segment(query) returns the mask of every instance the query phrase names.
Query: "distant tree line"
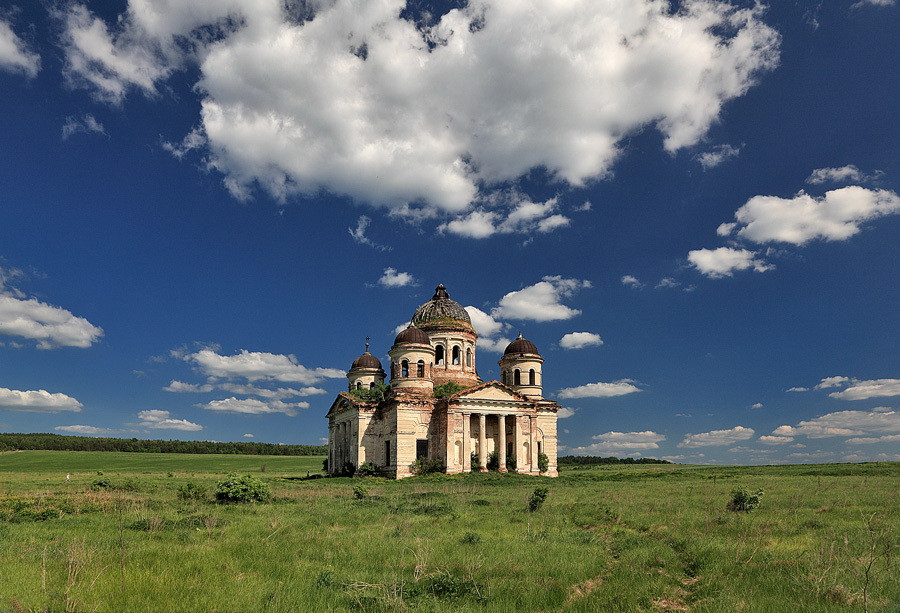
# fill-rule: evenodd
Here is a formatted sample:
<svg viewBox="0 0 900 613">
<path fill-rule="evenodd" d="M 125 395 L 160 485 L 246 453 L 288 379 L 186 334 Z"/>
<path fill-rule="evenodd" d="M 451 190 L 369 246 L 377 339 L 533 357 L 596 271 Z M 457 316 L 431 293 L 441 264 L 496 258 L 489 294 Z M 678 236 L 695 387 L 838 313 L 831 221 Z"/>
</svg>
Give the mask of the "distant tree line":
<svg viewBox="0 0 900 613">
<path fill-rule="evenodd" d="M 671 462 L 665 460 L 650 458 L 634 458 L 630 457 L 622 458 L 613 457 L 573 456 L 562 456 L 558 458 L 558 466 L 584 466 L 614 464 L 670 464 Z"/>
<path fill-rule="evenodd" d="M 224 442 L 202 441 L 156 440 L 113 438 L 101 438 L 41 433 L 18 434 L 14 433 L 0 433 L 0 451 L 25 450 L 109 451 L 132 452 L 214 454 L 276 455 L 292 456 L 327 455 L 327 446 L 301 445 L 283 445 L 254 442 Z"/>
</svg>

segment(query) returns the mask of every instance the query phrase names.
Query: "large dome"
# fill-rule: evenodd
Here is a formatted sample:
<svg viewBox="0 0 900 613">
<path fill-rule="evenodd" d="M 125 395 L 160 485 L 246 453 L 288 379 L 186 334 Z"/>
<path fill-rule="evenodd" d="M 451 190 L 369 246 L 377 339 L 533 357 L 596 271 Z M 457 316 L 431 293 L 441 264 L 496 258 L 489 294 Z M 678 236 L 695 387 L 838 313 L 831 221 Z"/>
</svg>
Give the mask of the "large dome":
<svg viewBox="0 0 900 613">
<path fill-rule="evenodd" d="M 452 325 L 462 323 L 466 328 L 471 328 L 471 320 L 469 315 L 459 303 L 451 299 L 444 285 L 440 284 L 436 288 L 435 293 L 431 300 L 420 306 L 413 315 L 412 324 L 418 327 L 433 325 L 448 324 Z"/>
</svg>

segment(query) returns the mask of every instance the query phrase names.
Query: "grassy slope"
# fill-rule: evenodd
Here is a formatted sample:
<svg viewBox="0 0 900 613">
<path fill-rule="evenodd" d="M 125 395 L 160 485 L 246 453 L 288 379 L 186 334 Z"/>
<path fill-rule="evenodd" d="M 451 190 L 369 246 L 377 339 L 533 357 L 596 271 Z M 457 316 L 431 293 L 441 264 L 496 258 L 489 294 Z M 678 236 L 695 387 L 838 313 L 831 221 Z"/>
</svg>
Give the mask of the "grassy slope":
<svg viewBox="0 0 900 613">
<path fill-rule="evenodd" d="M 756 467 L 615 466 L 566 472 L 558 479 L 488 475 L 412 479 L 399 482 L 371 479 L 286 480 L 321 468 L 321 458 L 30 451 L 0 455 L 0 508 L 63 509 L 47 521 L 0 522 L 0 610 L 214 611 L 395 610 L 406 606 L 414 610 L 729 611 L 862 611 L 863 569 L 872 540 L 864 519 L 875 515 L 872 526 L 896 545 L 899 464 Z M 278 498 L 273 504 L 234 506 L 176 500 L 175 489 L 189 480 L 211 488 L 228 471 L 249 472 L 269 482 Z M 869 610 L 889 610 L 900 598 L 896 567 L 879 558 L 869 588 Z M 748 515 L 724 511 L 730 490 L 738 484 L 766 490 L 762 508 Z M 538 485 L 551 488 L 545 507 L 533 515 L 524 511 L 528 495 Z M 100 469 L 111 482 L 136 489 L 95 492 L 88 487 Z M 369 489 L 364 501 L 352 498 L 355 484 Z"/>
</svg>

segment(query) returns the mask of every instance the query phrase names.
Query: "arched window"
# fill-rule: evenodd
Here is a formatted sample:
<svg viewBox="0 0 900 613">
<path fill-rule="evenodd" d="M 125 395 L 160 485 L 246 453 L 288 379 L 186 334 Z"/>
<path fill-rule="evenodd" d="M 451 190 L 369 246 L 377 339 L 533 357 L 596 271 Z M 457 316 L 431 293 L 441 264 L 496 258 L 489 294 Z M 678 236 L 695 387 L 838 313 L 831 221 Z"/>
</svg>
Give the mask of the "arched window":
<svg viewBox="0 0 900 613">
<path fill-rule="evenodd" d="M 460 347 L 455 345 L 452 349 L 452 365 L 460 365 L 460 358 L 461 360 L 460 351 Z"/>
<path fill-rule="evenodd" d="M 416 376 L 420 378 L 424 378 L 425 376 L 425 364 L 423 360 L 419 360 L 417 363 L 417 374 Z"/>
<path fill-rule="evenodd" d="M 369 384 L 369 389 L 375 389 L 376 385 L 376 383 L 374 381 Z"/>
<path fill-rule="evenodd" d="M 471 348 L 470 348 L 466 350 L 466 366 L 471 368 L 472 364 L 472 352 Z"/>
<path fill-rule="evenodd" d="M 444 365 L 444 345 L 438 344 L 435 351 L 435 361 L 437 365 Z"/>
<path fill-rule="evenodd" d="M 362 388 L 362 385 L 360 381 L 357 381 L 356 384 L 356 389 L 358 390 Z"/>
<path fill-rule="evenodd" d="M 517 386 L 521 385 L 521 377 L 520 370 L 515 368 L 514 373 L 514 385 Z"/>
<path fill-rule="evenodd" d="M 529 370 L 529 385 L 533 386 L 536 385 L 536 374 L 534 369 Z"/>
<path fill-rule="evenodd" d="M 402 360 L 401 363 L 401 377 L 409 377 L 409 364 L 408 360 Z"/>
</svg>

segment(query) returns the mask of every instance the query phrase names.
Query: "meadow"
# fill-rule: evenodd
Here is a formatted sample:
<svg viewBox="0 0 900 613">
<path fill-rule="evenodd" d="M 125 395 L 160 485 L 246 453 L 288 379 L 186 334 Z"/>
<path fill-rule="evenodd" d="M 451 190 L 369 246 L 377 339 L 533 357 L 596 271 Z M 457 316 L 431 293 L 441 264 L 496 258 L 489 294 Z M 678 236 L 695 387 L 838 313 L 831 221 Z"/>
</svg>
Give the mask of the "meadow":
<svg viewBox="0 0 900 613">
<path fill-rule="evenodd" d="M 418 477 L 397 482 L 376 478 L 305 479 L 321 470 L 322 457 L 210 455 L 42 451 L 0 453 L 0 611 L 195 612 L 384 611 L 900 611 L 900 570 L 896 559 L 900 463 L 743 467 L 664 465 L 598 467 L 564 471 L 558 479 L 492 474 Z M 275 497 L 268 503 L 216 504 L 214 487 L 227 473 L 250 474 L 269 485 Z M 760 507 L 747 514 L 725 509 L 735 487 L 765 490 Z M 529 513 L 528 502 L 536 487 L 550 490 L 542 507 Z"/>
</svg>

